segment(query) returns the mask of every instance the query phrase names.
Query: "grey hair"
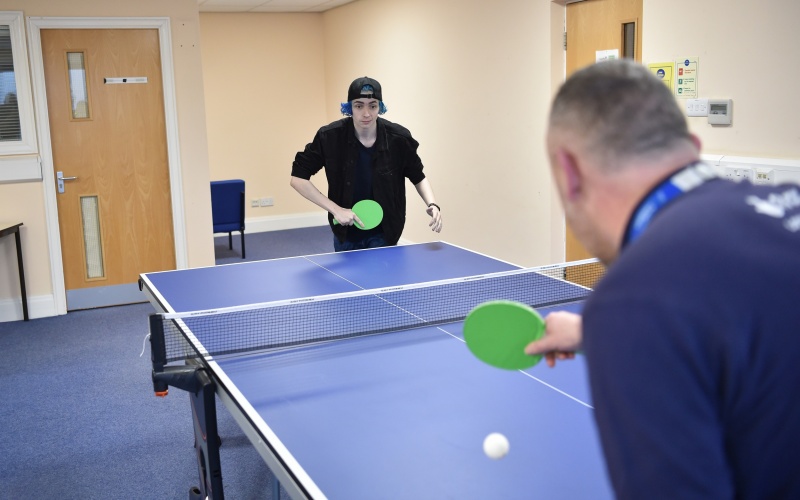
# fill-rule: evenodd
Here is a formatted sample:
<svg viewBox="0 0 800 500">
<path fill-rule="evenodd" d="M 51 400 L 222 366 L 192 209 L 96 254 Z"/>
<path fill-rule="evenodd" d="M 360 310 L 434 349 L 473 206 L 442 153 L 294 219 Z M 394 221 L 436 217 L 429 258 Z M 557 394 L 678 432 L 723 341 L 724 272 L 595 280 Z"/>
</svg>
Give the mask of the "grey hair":
<svg viewBox="0 0 800 500">
<path fill-rule="evenodd" d="M 669 88 L 645 67 L 631 60 L 621 59 L 594 64 L 574 73 L 559 90 L 552 105 L 549 122 L 550 129 L 565 128 L 581 137 L 594 154 L 601 155 L 609 167 L 619 160 L 657 155 L 691 138 L 685 118 Z"/>
</svg>

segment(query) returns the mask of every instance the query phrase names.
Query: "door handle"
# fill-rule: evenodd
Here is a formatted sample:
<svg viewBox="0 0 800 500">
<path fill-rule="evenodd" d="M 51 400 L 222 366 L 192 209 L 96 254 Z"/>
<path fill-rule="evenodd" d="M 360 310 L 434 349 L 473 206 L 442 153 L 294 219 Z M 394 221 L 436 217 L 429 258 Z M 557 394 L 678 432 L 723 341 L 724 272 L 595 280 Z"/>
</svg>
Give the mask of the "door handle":
<svg viewBox="0 0 800 500">
<path fill-rule="evenodd" d="M 63 172 L 59 171 L 57 173 L 57 185 L 58 193 L 62 194 L 65 192 L 64 185 L 64 181 L 77 180 L 77 176 L 65 177 L 63 176 Z"/>
</svg>

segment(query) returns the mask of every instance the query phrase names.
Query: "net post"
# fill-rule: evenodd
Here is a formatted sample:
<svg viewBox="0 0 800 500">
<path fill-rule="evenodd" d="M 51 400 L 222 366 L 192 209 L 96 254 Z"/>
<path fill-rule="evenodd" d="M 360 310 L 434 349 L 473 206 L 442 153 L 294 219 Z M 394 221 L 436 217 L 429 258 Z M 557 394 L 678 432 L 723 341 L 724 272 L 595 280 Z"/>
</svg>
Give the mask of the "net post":
<svg viewBox="0 0 800 500">
<path fill-rule="evenodd" d="M 163 323 L 163 318 L 157 314 L 150 314 L 149 319 L 151 352 L 152 374 L 152 378 L 154 390 L 156 396 L 165 397 L 168 393 L 168 385 L 166 381 L 161 378 L 166 362 L 166 352 Z"/>
<path fill-rule="evenodd" d="M 163 323 L 165 318 L 158 314 L 149 315 L 152 371 L 152 377 L 155 394 L 162 397 L 167 395 L 169 386 L 193 393 L 200 391 L 206 384 L 203 378 L 204 374 L 200 365 L 190 364 L 175 366 L 166 366 L 167 362 L 165 335 Z"/>
</svg>

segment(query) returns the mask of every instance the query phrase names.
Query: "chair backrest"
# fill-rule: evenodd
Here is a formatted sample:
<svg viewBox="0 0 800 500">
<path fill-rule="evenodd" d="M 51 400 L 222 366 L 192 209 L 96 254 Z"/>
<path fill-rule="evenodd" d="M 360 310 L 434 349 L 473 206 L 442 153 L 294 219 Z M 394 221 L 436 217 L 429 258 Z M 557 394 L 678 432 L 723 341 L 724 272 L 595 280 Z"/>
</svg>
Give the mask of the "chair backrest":
<svg viewBox="0 0 800 500">
<path fill-rule="evenodd" d="M 244 230 L 245 196 L 245 184 L 243 180 L 237 179 L 231 180 L 211 181 L 212 220 L 215 232 L 224 232 Z"/>
</svg>

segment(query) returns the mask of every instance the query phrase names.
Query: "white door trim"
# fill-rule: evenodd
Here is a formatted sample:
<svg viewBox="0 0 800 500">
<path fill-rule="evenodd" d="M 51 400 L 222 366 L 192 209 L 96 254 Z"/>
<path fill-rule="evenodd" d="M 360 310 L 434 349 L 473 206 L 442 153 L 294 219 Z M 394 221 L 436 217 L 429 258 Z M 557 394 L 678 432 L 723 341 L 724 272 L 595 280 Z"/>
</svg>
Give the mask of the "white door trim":
<svg viewBox="0 0 800 500">
<path fill-rule="evenodd" d="M 157 29 L 159 34 L 168 160 L 169 170 L 176 265 L 179 270 L 188 267 L 181 160 L 180 155 L 176 98 L 173 68 L 172 41 L 169 18 L 112 18 L 38 17 L 28 17 L 28 39 L 37 129 L 40 142 L 46 221 L 53 293 L 53 307 L 55 315 L 66 314 L 67 308 L 55 188 L 54 181 L 54 170 L 44 76 L 44 70 L 41 40 L 41 29 Z"/>
</svg>

